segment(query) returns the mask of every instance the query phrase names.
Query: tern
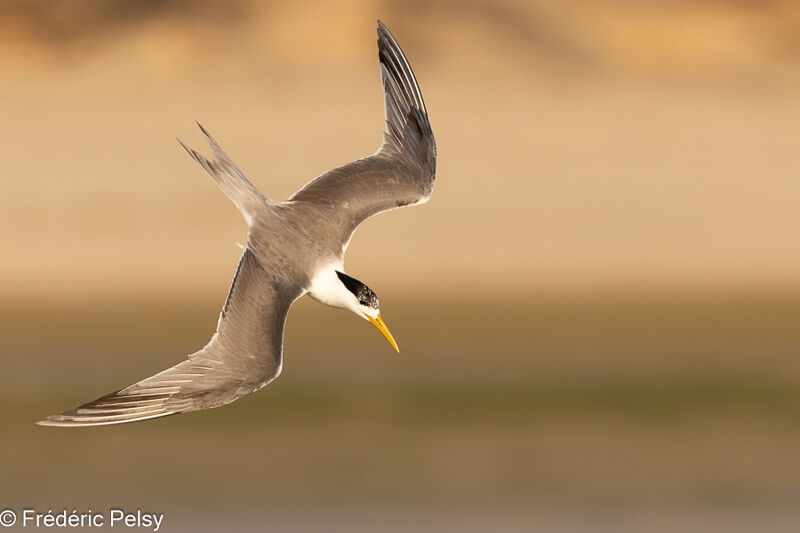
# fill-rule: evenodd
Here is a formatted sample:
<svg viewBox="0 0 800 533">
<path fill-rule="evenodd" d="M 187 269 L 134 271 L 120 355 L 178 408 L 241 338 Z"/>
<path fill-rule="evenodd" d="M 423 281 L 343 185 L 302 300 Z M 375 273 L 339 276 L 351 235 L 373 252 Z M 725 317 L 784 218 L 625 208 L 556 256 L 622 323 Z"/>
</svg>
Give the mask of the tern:
<svg viewBox="0 0 800 533">
<path fill-rule="evenodd" d="M 237 207 L 249 226 L 245 246 L 218 320 L 217 329 L 207 345 L 178 364 L 137 383 L 36 423 L 51 426 L 95 426 L 139 421 L 224 405 L 264 387 L 281 373 L 284 324 L 291 304 L 305 294 L 328 306 L 348 310 L 374 325 L 397 351 L 397 345 L 381 316 L 378 297 L 367 285 L 345 273 L 343 257 L 356 228 L 370 216 L 392 209 L 428 202 L 434 187 L 436 147 L 423 98 L 408 60 L 388 29 L 378 20 L 377 35 L 385 111 L 385 126 L 381 145 L 374 154 L 317 176 L 284 202 L 275 202 L 257 190 L 205 129 L 198 124 L 213 154 L 210 160 L 179 141 Z"/>
</svg>

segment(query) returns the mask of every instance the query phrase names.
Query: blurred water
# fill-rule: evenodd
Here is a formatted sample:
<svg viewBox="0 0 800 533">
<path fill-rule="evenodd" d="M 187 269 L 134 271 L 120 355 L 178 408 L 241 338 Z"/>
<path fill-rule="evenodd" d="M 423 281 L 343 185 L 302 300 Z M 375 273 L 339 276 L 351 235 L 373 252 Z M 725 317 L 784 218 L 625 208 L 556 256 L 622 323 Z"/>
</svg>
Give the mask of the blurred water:
<svg viewBox="0 0 800 533">
<path fill-rule="evenodd" d="M 379 335 L 354 318 L 301 299 L 289 317 L 284 375 L 262 391 L 220 409 L 123 426 L 77 430 L 33 426 L 35 420 L 125 385 L 174 362 L 205 341 L 215 321 L 216 305 L 205 301 L 150 307 L 5 310 L 2 322 L 2 472 L 0 505 L 62 508 L 140 507 L 167 513 L 170 530 L 210 530 L 230 521 L 238 530 L 256 530 L 267 520 L 287 529 L 366 530 L 483 530 L 493 524 L 508 530 L 567 530 L 700 530 L 713 524 L 726 530 L 785 529 L 796 517 L 800 491 L 798 354 L 800 300 L 692 301 L 663 300 L 557 301 L 542 297 L 521 305 L 431 303 L 423 308 L 395 298 L 390 323 L 403 351 L 397 356 Z M 39 334 L 44 323 L 51 335 Z"/>
</svg>

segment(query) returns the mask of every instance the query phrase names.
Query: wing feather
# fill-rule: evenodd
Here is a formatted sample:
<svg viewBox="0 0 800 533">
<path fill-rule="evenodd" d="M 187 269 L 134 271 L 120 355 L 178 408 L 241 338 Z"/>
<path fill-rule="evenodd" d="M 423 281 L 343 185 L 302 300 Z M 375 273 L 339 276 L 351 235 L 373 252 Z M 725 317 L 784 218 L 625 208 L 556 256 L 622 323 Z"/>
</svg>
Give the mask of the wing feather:
<svg viewBox="0 0 800 533">
<path fill-rule="evenodd" d="M 50 416 L 37 423 L 41 425 L 64 426 L 91 426 L 113 424 L 150 419 L 190 411 L 215 407 L 229 403 L 264 386 L 279 375 L 282 362 L 282 342 L 285 319 L 291 304 L 300 294 L 300 290 L 276 286 L 250 250 L 246 248 L 242 255 L 232 284 L 218 323 L 217 331 L 207 345 L 184 361 L 147 379 L 58 415 Z"/>
<path fill-rule="evenodd" d="M 385 127 L 382 144 L 375 154 L 327 172 L 311 181 L 288 200 L 307 207 L 311 204 L 324 215 L 325 224 L 336 228 L 337 237 L 345 244 L 359 224 L 369 217 L 386 210 L 425 202 L 430 196 L 434 186 L 436 158 L 436 145 L 419 85 L 408 61 L 394 38 L 386 27 L 378 20 L 378 45 L 385 104 Z"/>
</svg>

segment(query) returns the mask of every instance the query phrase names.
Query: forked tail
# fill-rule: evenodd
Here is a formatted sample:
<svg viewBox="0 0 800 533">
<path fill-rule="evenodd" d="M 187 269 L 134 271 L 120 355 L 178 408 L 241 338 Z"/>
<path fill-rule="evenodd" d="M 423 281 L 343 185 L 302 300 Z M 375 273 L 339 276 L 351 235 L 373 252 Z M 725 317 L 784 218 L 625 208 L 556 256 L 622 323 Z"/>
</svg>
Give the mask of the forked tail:
<svg viewBox="0 0 800 533">
<path fill-rule="evenodd" d="M 213 160 L 209 160 L 196 151 L 188 147 L 178 138 L 178 142 L 208 173 L 219 187 L 238 208 L 250 226 L 256 214 L 272 201 L 261 193 L 246 177 L 221 148 L 209 133 L 198 123 L 199 128 L 205 137 L 212 151 Z"/>
</svg>

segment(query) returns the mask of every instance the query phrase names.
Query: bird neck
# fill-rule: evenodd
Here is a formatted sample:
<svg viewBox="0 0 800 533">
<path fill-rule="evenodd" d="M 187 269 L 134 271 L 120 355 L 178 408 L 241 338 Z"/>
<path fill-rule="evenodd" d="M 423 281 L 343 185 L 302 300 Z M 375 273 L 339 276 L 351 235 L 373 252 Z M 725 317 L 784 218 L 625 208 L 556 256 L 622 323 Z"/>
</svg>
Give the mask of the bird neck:
<svg viewBox="0 0 800 533">
<path fill-rule="evenodd" d="M 318 270 L 312 278 L 308 290 L 310 296 L 320 302 L 331 307 L 346 309 L 350 310 L 360 315 L 355 297 L 344 285 L 336 274 L 336 270 L 343 271 L 342 265 L 329 265 L 324 268 Z"/>
</svg>

